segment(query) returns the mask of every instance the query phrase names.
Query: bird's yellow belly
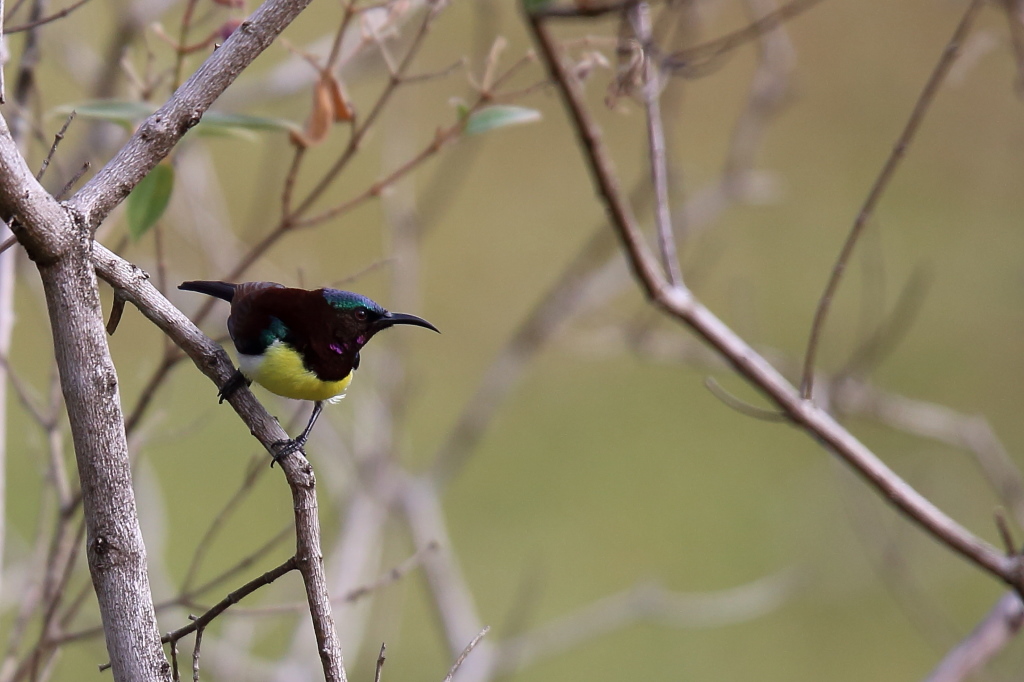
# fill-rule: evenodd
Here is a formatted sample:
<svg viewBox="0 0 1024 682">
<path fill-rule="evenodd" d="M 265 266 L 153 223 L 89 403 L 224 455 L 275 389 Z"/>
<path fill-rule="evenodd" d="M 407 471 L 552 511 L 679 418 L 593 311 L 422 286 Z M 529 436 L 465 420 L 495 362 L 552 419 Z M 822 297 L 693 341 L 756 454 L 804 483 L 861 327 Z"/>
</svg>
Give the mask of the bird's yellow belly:
<svg viewBox="0 0 1024 682">
<path fill-rule="evenodd" d="M 338 381 L 323 381 L 304 366 L 300 355 L 288 346 L 277 341 L 260 356 L 246 355 L 239 355 L 240 368 L 245 376 L 278 395 L 293 399 L 316 401 L 328 400 L 342 395 L 350 384 L 353 373 Z"/>
</svg>

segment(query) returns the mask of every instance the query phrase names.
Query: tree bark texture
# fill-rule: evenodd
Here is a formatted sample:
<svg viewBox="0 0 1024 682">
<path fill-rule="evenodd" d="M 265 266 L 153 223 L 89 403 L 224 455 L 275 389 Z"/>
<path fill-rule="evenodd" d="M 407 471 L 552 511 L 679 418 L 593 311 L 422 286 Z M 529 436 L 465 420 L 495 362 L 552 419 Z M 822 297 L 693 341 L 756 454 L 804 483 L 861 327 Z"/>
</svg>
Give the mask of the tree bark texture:
<svg viewBox="0 0 1024 682">
<path fill-rule="evenodd" d="M 88 562 L 101 613 L 114 680 L 150 681 L 170 681 L 170 667 L 164 655 L 150 592 L 145 548 L 137 514 L 117 376 L 108 348 L 92 258 L 91 233 L 80 225 L 70 249 L 55 263 L 39 267 L 47 301 L 61 385 L 69 417 L 81 485 L 86 524 Z"/>
<path fill-rule="evenodd" d="M 16 235 L 38 267 L 47 301 L 60 380 L 75 445 L 86 522 L 89 565 L 97 597 L 115 682 L 169 682 L 170 671 L 161 646 L 146 570 L 146 554 L 136 512 L 124 423 L 118 392 L 117 376 L 107 345 L 93 261 L 91 232 L 77 214 L 58 204 L 35 179 L 13 141 L 5 121 L 0 116 L 0 213 L 14 222 Z"/>
</svg>

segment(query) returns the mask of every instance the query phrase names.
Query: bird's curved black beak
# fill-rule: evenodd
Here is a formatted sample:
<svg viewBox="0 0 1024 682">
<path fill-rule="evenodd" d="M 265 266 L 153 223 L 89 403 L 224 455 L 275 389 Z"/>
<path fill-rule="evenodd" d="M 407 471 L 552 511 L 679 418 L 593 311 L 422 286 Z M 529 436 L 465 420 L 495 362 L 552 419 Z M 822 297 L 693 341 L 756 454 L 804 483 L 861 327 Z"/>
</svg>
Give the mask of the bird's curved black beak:
<svg viewBox="0 0 1024 682">
<path fill-rule="evenodd" d="M 434 331 L 440 333 L 436 327 L 424 319 L 414 315 L 409 314 L 388 312 L 376 322 L 377 329 L 382 329 L 401 324 L 417 326 L 423 327 Z"/>
</svg>

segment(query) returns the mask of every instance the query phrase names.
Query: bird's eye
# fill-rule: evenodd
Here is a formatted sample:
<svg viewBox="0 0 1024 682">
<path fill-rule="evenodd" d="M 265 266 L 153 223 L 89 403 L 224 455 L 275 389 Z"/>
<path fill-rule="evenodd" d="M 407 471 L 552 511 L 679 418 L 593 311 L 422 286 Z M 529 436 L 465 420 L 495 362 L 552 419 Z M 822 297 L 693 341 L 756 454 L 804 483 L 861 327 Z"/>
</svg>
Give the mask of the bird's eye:
<svg viewBox="0 0 1024 682">
<path fill-rule="evenodd" d="M 356 320 L 361 321 L 365 321 L 368 316 L 368 311 L 364 308 L 357 308 L 354 314 Z"/>
</svg>

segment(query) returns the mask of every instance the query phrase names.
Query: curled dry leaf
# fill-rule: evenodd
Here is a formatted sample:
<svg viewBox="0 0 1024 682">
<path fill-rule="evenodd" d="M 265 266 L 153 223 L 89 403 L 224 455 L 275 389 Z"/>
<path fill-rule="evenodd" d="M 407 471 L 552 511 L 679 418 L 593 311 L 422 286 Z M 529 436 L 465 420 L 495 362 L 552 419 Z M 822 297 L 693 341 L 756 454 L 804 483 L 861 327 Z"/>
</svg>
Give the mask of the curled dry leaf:
<svg viewBox="0 0 1024 682">
<path fill-rule="evenodd" d="M 293 131 L 290 136 L 291 142 L 297 146 L 307 148 L 318 144 L 326 138 L 333 123 L 353 120 L 354 111 L 340 82 L 332 73 L 323 72 L 314 86 L 312 109 L 302 132 Z"/>
<path fill-rule="evenodd" d="M 333 120 L 336 122 L 344 122 L 351 121 L 354 116 L 354 110 L 342 84 L 337 77 L 330 73 L 325 73 L 323 76 L 328 88 L 332 102 L 333 110 Z"/>
<path fill-rule="evenodd" d="M 293 132 L 290 137 L 293 144 L 303 147 L 313 146 L 321 142 L 326 138 L 334 118 L 332 97 L 329 88 L 321 78 L 314 84 L 312 109 L 302 132 Z"/>
</svg>

